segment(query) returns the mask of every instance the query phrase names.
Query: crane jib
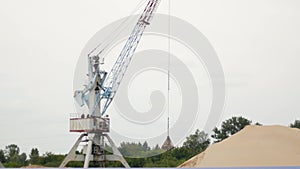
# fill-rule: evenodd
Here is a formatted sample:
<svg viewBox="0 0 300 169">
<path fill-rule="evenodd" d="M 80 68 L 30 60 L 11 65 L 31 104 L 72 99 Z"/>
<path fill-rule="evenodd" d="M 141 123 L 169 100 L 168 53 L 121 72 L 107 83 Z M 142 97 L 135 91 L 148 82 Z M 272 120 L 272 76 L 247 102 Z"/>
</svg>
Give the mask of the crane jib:
<svg viewBox="0 0 300 169">
<path fill-rule="evenodd" d="M 149 25 L 154 13 L 156 10 L 159 4 L 160 0 L 150 0 L 147 5 L 140 17 L 137 23 L 127 41 L 115 63 L 111 70 L 105 83 L 104 84 L 108 87 L 115 89 L 119 88 L 112 85 L 118 85 L 120 84 L 114 81 L 118 79 L 117 77 L 123 75 L 122 71 L 122 67 L 126 67 L 131 62 L 127 63 L 126 64 L 125 60 L 132 57 L 136 49 L 142 35 L 146 26 Z"/>
<path fill-rule="evenodd" d="M 102 114 L 104 114 L 109 104 L 106 103 L 110 103 L 112 99 L 113 99 L 122 80 L 133 56 L 136 49 L 139 43 L 145 29 L 147 25 L 149 25 L 152 18 L 159 4 L 160 0 L 149 0 L 149 1 L 132 32 L 127 41 L 120 54 L 112 68 L 104 84 L 106 88 L 110 90 L 111 91 L 110 98 L 108 98 L 104 107 L 102 110 Z"/>
<path fill-rule="evenodd" d="M 88 70 L 89 84 L 85 85 L 85 89 L 76 91 L 74 95 L 75 99 L 80 106 L 87 105 L 89 109 L 89 113 L 93 115 L 103 115 L 106 111 L 113 99 L 123 78 L 130 63 L 139 43 L 142 36 L 147 25 L 149 25 L 158 6 L 161 0 L 149 0 L 143 12 L 139 18 L 131 33 L 112 68 L 110 72 L 108 73 L 100 69 L 99 57 L 94 56 L 90 56 L 96 49 L 99 45 L 88 54 Z M 103 106 L 101 106 L 101 102 L 104 102 Z"/>
</svg>

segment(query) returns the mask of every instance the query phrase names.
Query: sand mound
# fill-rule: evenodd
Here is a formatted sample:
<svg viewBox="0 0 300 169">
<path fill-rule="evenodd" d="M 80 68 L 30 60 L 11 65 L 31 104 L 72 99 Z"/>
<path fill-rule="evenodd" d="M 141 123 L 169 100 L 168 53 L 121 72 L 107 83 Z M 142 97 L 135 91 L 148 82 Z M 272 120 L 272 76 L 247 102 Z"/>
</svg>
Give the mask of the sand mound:
<svg viewBox="0 0 300 169">
<path fill-rule="evenodd" d="M 300 130 L 282 126 L 247 126 L 241 131 L 219 143 L 214 144 L 207 148 L 207 150 L 195 156 L 178 167 L 242 167 L 265 166 L 300 166 Z"/>
<path fill-rule="evenodd" d="M 45 168 L 45 166 L 37 165 L 30 165 L 28 166 L 24 166 L 20 168 Z"/>
</svg>

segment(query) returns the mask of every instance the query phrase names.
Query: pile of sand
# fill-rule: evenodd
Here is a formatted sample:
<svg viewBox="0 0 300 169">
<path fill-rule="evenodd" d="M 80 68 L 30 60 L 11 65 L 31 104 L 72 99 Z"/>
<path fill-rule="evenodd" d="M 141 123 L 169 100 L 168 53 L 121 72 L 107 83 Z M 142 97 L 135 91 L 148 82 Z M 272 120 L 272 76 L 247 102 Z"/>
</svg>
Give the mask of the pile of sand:
<svg viewBox="0 0 300 169">
<path fill-rule="evenodd" d="M 219 143 L 214 144 L 207 148 L 207 150 L 195 156 L 178 167 L 242 167 L 265 166 L 300 166 L 300 130 L 282 126 L 247 126 L 241 131 Z"/>
<path fill-rule="evenodd" d="M 45 166 L 37 165 L 30 165 L 28 166 L 24 166 L 20 168 L 45 168 Z"/>
</svg>

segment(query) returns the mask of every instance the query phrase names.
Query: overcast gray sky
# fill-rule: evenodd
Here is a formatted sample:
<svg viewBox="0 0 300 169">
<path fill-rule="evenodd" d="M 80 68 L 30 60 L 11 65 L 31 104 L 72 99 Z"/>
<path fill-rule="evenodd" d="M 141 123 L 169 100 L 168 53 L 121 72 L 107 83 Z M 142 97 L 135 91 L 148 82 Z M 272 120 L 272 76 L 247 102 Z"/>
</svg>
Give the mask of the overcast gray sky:
<svg viewBox="0 0 300 169">
<path fill-rule="evenodd" d="M 74 142 L 78 134 L 72 134 L 68 132 L 68 124 L 69 114 L 74 112 L 73 99 L 73 77 L 77 60 L 83 47 L 94 34 L 103 27 L 116 20 L 126 16 L 136 7 L 140 0 L 112 0 L 108 1 L 100 0 L 25 0 L 0 0 L 0 90 L 1 94 L 0 109 L 0 149 L 11 143 L 19 144 L 21 151 L 28 153 L 32 147 L 38 147 L 41 152 L 50 151 L 61 153 L 66 153 Z M 300 55 L 300 1 L 296 0 L 176 0 L 171 3 L 171 14 L 192 24 L 206 36 L 216 50 L 224 70 L 226 81 L 226 103 L 221 120 L 236 115 L 241 115 L 264 124 L 274 124 L 287 125 L 300 117 L 300 79 L 300 73 L 299 69 Z M 158 12 L 167 13 L 167 1 L 163 0 Z M 143 105 L 139 104 L 139 108 L 143 108 Z"/>
</svg>

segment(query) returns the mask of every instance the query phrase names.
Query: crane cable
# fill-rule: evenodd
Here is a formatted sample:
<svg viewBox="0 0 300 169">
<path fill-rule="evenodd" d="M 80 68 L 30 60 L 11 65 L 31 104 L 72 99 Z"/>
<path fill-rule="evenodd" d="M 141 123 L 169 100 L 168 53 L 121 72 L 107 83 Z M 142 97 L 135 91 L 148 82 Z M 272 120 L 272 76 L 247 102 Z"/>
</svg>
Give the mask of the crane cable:
<svg viewBox="0 0 300 169">
<path fill-rule="evenodd" d="M 129 15 L 129 16 L 124 19 L 117 27 L 106 36 L 102 42 L 98 43 L 94 49 L 92 50 L 91 51 L 88 55 L 90 55 L 96 51 L 97 51 L 96 57 L 97 56 L 99 56 L 113 41 L 115 39 L 131 24 L 129 24 L 135 17 L 133 16 L 135 16 L 134 14 L 145 4 L 146 0 L 141 0 L 139 3 Z"/>
</svg>

